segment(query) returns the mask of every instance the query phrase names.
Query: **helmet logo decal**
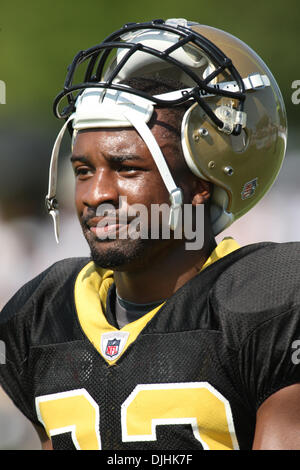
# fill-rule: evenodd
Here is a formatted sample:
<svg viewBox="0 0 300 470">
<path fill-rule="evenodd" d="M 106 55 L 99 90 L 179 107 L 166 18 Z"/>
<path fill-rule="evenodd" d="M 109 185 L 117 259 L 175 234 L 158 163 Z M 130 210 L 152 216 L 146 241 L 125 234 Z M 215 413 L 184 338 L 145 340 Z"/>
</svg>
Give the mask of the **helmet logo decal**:
<svg viewBox="0 0 300 470">
<path fill-rule="evenodd" d="M 258 184 L 257 182 L 258 178 L 257 177 L 253 179 L 252 180 L 245 183 L 242 190 L 241 195 L 242 200 L 244 200 L 250 198 L 255 192 L 256 188 Z"/>
</svg>

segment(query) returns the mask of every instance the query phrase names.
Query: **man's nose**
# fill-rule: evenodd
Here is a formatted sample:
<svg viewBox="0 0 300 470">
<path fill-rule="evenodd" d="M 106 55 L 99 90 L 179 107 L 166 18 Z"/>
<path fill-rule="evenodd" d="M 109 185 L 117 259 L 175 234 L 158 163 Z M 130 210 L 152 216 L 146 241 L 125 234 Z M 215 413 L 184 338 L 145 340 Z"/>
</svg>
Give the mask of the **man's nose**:
<svg viewBox="0 0 300 470">
<path fill-rule="evenodd" d="M 85 192 L 84 197 L 84 201 L 87 206 L 95 208 L 102 204 L 107 203 L 114 205 L 116 207 L 118 203 L 119 191 L 114 177 L 113 172 L 108 169 L 102 169 L 96 171 L 92 178 L 90 179 Z"/>
</svg>

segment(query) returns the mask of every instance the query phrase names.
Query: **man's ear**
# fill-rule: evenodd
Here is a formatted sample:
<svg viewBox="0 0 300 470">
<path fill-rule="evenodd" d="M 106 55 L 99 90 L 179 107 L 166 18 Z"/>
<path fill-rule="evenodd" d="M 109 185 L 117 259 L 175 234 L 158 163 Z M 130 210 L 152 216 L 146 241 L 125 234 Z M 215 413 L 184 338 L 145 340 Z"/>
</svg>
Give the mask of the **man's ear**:
<svg viewBox="0 0 300 470">
<path fill-rule="evenodd" d="M 194 180 L 193 185 L 192 205 L 197 206 L 195 205 L 204 204 L 208 202 L 212 194 L 212 191 L 213 185 L 209 182 L 199 178 L 198 178 Z"/>
</svg>

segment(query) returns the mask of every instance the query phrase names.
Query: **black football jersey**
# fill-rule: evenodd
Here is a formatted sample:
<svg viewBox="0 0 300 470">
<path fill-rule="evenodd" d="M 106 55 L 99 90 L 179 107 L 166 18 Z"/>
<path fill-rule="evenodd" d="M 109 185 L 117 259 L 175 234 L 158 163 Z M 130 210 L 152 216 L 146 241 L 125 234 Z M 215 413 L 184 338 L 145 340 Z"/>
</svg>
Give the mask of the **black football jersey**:
<svg viewBox="0 0 300 470">
<path fill-rule="evenodd" d="M 240 248 L 211 264 L 183 286 L 167 301 L 135 322 L 118 329 L 114 316 L 115 288 L 112 272 L 99 269 L 87 258 L 68 259 L 56 263 L 22 288 L 9 302 L 0 315 L 0 340 L 6 344 L 6 361 L 0 365 L 0 383 L 19 409 L 34 423 L 44 426 L 53 443 L 54 449 L 165 450 L 228 449 L 252 449 L 257 410 L 264 400 L 281 388 L 300 381 L 300 365 L 295 358 L 295 341 L 300 340 L 300 243 L 261 243 Z"/>
</svg>

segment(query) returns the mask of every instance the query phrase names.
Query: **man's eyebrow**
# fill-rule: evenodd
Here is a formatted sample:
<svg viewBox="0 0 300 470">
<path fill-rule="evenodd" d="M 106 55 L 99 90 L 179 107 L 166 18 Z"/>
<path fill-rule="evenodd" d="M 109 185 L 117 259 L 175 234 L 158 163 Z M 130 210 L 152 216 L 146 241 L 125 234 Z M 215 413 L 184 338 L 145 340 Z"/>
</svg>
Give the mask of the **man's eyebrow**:
<svg viewBox="0 0 300 470">
<path fill-rule="evenodd" d="M 121 155 L 119 154 L 113 155 L 115 154 L 110 154 L 106 156 L 107 160 L 111 161 L 115 163 L 121 163 L 125 161 L 139 161 L 137 160 L 143 161 L 143 160 L 139 155 L 131 154 L 125 154 Z"/>
<path fill-rule="evenodd" d="M 88 163 L 89 161 L 87 157 L 79 155 L 72 155 L 70 159 L 71 163 L 73 163 L 78 161 L 84 163 Z"/>
<path fill-rule="evenodd" d="M 109 154 L 105 156 L 106 160 L 107 160 L 114 163 L 121 163 L 125 161 L 143 161 L 143 157 L 142 159 L 139 155 L 131 154 L 117 155 L 111 154 Z M 89 163 L 89 159 L 86 157 L 82 155 L 72 155 L 70 159 L 71 163 L 78 162 L 84 163 L 87 164 Z"/>
</svg>

